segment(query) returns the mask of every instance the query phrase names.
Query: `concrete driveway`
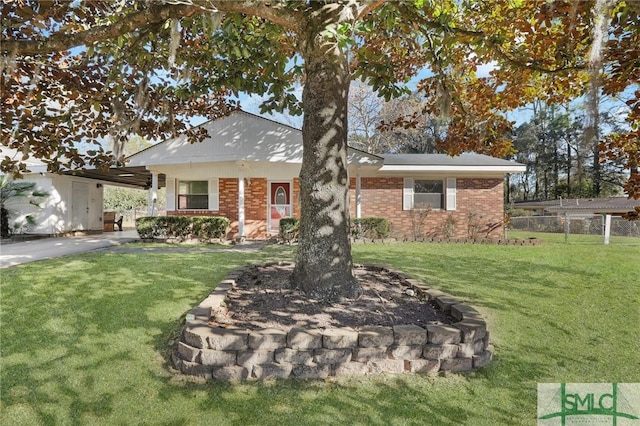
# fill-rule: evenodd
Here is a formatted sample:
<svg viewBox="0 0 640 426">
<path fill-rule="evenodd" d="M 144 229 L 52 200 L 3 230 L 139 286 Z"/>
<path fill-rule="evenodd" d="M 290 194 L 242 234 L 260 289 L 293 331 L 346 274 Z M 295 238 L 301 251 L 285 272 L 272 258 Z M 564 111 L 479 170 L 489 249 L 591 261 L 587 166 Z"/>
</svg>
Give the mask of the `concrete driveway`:
<svg viewBox="0 0 640 426">
<path fill-rule="evenodd" d="M 138 240 L 139 238 L 135 230 L 130 231 L 116 232 L 107 232 L 100 234 L 78 237 L 71 237 L 49 238 L 0 245 L 0 269 L 21 264 L 30 262 L 100 249 Z"/>
</svg>

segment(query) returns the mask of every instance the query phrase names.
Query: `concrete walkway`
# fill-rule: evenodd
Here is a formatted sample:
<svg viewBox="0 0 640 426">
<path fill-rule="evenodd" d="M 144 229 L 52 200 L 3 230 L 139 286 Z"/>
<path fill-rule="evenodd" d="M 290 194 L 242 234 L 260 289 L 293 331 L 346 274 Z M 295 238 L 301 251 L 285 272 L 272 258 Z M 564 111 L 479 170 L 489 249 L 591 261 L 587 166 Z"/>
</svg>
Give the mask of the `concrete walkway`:
<svg viewBox="0 0 640 426">
<path fill-rule="evenodd" d="M 138 236 L 135 230 L 130 231 L 116 232 L 107 232 L 100 234 L 78 237 L 70 237 L 48 238 L 5 244 L 0 245 L 0 269 L 20 264 L 74 254 L 116 246 L 125 243 L 138 240 Z"/>
</svg>

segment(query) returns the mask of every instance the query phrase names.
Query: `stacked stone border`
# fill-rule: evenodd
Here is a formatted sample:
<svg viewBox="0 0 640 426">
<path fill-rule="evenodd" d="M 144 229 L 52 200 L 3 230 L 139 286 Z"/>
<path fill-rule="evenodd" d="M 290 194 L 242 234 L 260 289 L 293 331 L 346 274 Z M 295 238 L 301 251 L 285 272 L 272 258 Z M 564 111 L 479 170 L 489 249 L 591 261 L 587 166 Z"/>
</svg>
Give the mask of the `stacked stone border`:
<svg viewBox="0 0 640 426">
<path fill-rule="evenodd" d="M 249 267 L 242 267 L 228 274 L 205 300 L 187 314 L 184 329 L 172 355 L 174 366 L 184 374 L 225 381 L 292 377 L 310 379 L 323 379 L 330 376 L 361 375 L 388 373 L 437 373 L 442 371 L 461 372 L 483 367 L 491 360 L 493 352 L 486 323 L 477 310 L 440 291 L 433 289 L 395 269 L 384 265 L 357 265 L 371 270 L 386 271 L 398 278 L 419 297 L 427 297 L 434 300 L 442 311 L 451 315 L 455 322 L 449 325 L 431 323 L 423 327 L 415 325 L 373 326 L 358 328 L 292 329 L 288 332 L 273 328 L 256 329 L 224 328 L 210 324 L 212 313 L 224 304 L 226 294 Z"/>
</svg>

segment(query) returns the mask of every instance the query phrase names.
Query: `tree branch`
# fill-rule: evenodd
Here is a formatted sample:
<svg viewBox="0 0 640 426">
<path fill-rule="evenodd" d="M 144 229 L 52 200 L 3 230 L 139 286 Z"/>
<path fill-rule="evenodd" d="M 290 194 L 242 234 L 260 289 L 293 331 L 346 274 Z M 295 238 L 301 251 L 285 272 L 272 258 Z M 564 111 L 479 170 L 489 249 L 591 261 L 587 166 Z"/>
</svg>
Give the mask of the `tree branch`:
<svg viewBox="0 0 640 426">
<path fill-rule="evenodd" d="M 47 38 L 40 40 L 1 40 L 0 49 L 3 55 L 13 54 L 22 56 L 44 54 L 68 50 L 74 47 L 91 44 L 95 42 L 120 36 L 153 24 L 163 22 L 171 18 L 178 18 L 190 16 L 203 11 L 201 7 L 193 5 L 169 5 L 154 5 L 141 11 L 130 14 L 110 25 L 93 27 L 87 30 L 69 34 L 57 33 Z"/>
<path fill-rule="evenodd" d="M 259 17 L 274 23 L 290 30 L 298 32 L 300 26 L 304 21 L 304 15 L 301 10 L 293 9 L 286 9 L 277 2 L 237 1 L 212 0 L 210 3 L 218 9 L 218 11 L 226 13 L 239 13 Z M 303 3 L 301 7 L 306 7 Z"/>
<path fill-rule="evenodd" d="M 541 72 L 553 74 L 573 70 L 582 70 L 587 68 L 585 64 L 571 66 L 550 68 L 541 65 L 534 60 L 527 61 L 512 57 L 506 52 L 483 31 L 466 29 L 457 26 L 451 27 L 439 22 L 428 20 L 429 19 L 415 17 L 414 20 L 418 20 L 420 24 L 427 28 L 438 30 L 444 33 L 451 33 L 466 36 L 478 40 L 482 40 L 491 50 L 495 52 L 498 57 L 512 65 L 521 68 L 529 69 Z"/>
<path fill-rule="evenodd" d="M 261 2 L 247 1 L 214 1 L 206 2 L 206 7 L 198 2 L 190 1 L 182 3 L 173 3 L 161 5 L 155 4 L 138 12 L 133 13 L 110 25 L 98 26 L 82 31 L 71 33 L 57 33 L 40 40 L 20 40 L 2 39 L 0 45 L 0 50 L 3 56 L 12 55 L 22 56 L 44 54 L 68 50 L 75 47 L 117 37 L 154 24 L 161 23 L 172 18 L 181 18 L 195 15 L 201 13 L 216 11 L 226 13 L 240 13 L 260 17 L 294 31 L 298 30 L 298 26 L 303 22 L 302 13 L 294 9 L 286 10 L 276 4 L 268 5 Z"/>
</svg>

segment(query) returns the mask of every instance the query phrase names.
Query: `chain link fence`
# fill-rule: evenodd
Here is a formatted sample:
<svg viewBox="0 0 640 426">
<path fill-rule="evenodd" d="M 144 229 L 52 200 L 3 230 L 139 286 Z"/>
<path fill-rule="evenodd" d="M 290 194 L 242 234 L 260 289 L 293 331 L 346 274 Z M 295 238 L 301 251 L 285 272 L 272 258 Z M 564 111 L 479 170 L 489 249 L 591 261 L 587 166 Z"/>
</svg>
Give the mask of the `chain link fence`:
<svg viewBox="0 0 640 426">
<path fill-rule="evenodd" d="M 572 235 L 584 235 L 605 236 L 605 215 L 560 215 L 558 216 L 531 216 L 515 217 L 511 218 L 507 230 L 532 232 L 555 233 L 565 234 L 568 238 Z M 610 237 L 621 237 L 640 238 L 640 221 L 630 221 L 618 216 L 612 216 L 611 220 Z"/>
</svg>

